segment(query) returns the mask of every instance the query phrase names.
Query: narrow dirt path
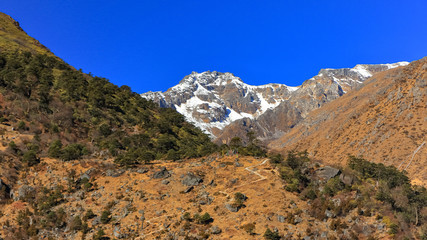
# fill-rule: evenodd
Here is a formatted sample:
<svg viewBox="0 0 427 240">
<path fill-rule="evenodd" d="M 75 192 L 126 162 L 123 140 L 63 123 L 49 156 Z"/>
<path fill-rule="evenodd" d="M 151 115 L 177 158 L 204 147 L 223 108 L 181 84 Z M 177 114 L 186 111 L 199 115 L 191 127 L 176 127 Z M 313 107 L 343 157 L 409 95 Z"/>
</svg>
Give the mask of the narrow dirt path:
<svg viewBox="0 0 427 240">
<path fill-rule="evenodd" d="M 226 197 L 230 196 L 230 194 L 226 191 L 229 189 L 234 189 L 248 185 L 259 181 L 266 180 L 268 176 L 264 176 L 259 173 L 260 170 L 255 170 L 253 169 L 257 167 L 265 164 L 270 160 L 268 159 L 264 159 L 261 163 L 251 166 L 245 168 L 245 170 L 246 170 L 253 174 L 254 174 L 261 178 L 250 182 L 249 182 L 233 187 L 231 187 L 224 191 L 218 191 L 218 192 L 226 195 Z M 143 236 L 141 236 L 141 239 L 144 239 L 151 235 L 162 231 L 166 229 L 162 226 L 161 225 L 159 229 L 146 234 L 143 234 Z M 152 224 L 152 221 L 158 219 L 174 216 L 176 214 L 171 214 L 163 216 L 155 217 L 144 221 L 147 223 Z"/>
<path fill-rule="evenodd" d="M 224 191 L 218 191 L 218 192 L 226 195 L 226 197 L 230 196 L 230 194 L 226 191 L 229 189 L 235 189 L 241 187 L 257 182 L 267 179 L 267 177 L 260 174 L 259 171 L 261 170 L 254 170 L 254 168 L 258 167 L 267 163 L 270 159 L 264 159 L 261 163 L 251 166 L 245 168 L 245 170 L 260 177 L 259 179 L 252 181 L 233 187 L 231 187 Z M 155 217 L 144 221 L 149 224 L 155 224 L 151 221 L 155 220 L 174 216 L 176 214 L 170 214 L 165 216 Z M 162 226 L 157 230 L 153 231 L 146 234 L 143 234 L 142 239 L 144 239 L 149 236 L 162 231 L 166 229 Z"/>
</svg>

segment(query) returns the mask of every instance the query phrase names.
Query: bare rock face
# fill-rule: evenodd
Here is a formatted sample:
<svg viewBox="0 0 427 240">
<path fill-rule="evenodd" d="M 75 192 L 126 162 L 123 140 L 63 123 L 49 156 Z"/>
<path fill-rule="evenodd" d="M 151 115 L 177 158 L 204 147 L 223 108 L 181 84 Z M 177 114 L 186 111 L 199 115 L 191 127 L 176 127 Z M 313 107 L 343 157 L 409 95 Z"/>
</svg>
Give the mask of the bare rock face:
<svg viewBox="0 0 427 240">
<path fill-rule="evenodd" d="M 283 84 L 271 84 L 256 86 L 246 84 L 239 78 L 230 73 L 210 72 L 198 73 L 194 72 L 187 76 L 177 85 L 164 92 L 147 92 L 140 96 L 152 100 L 160 106 L 173 108 L 185 116 L 187 120 L 191 122 L 213 137 L 218 142 L 227 142 L 234 136 L 244 137 L 248 131 L 253 131 L 263 140 L 269 140 L 278 138 L 307 116 L 310 112 L 333 100 L 337 99 L 348 91 L 358 88 L 364 81 L 376 73 L 409 64 L 405 62 L 391 64 L 365 65 L 357 65 L 353 68 L 333 69 L 321 69 L 318 75 L 304 82 L 300 87 L 290 87 Z"/>
</svg>

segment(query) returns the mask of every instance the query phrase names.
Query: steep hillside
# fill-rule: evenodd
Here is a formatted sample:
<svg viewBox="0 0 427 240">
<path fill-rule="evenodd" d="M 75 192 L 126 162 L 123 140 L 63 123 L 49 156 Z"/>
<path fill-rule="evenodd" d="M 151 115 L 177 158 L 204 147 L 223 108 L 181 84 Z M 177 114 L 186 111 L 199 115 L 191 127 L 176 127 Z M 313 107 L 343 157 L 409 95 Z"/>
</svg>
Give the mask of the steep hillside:
<svg viewBox="0 0 427 240">
<path fill-rule="evenodd" d="M 279 137 L 302 119 L 311 111 L 318 108 L 324 104 L 341 96 L 347 91 L 356 88 L 367 79 L 376 73 L 407 64 L 406 61 L 394 64 L 358 65 L 353 68 L 335 69 L 322 69 L 318 75 L 304 82 L 300 87 L 290 87 L 283 84 L 270 84 L 259 86 L 254 86 L 246 84 L 239 78 L 230 73 L 209 72 L 193 73 L 187 76 L 177 85 L 164 92 L 150 92 L 142 94 L 143 98 L 151 99 L 160 106 L 173 108 L 185 116 L 187 120 L 191 122 L 213 136 L 217 142 L 229 142 L 232 137 L 237 136 L 244 138 L 248 131 L 253 131 L 263 140 L 270 140 Z"/>
<path fill-rule="evenodd" d="M 197 157 L 211 152 L 215 147 L 206 135 L 185 121 L 182 115 L 171 109 L 160 108 L 151 102 L 144 99 L 126 86 L 119 87 L 111 83 L 106 79 L 85 74 L 76 70 L 49 52 L 34 40 L 26 35 L 15 21 L 3 13 L 0 18 L 3 29 L 0 48 L 0 111 L 1 121 L 23 133 L 32 133 L 38 136 L 32 144 L 36 146 L 32 150 L 24 144 L 16 147 L 12 154 L 19 157 L 30 151 L 39 156 L 50 156 L 68 159 L 78 158 L 89 154 L 116 157 L 116 162 L 122 165 L 128 165 L 155 159 L 175 159 L 189 157 Z M 55 151 L 48 152 L 51 146 Z"/>
<path fill-rule="evenodd" d="M 415 181 L 425 185 L 427 181 L 427 173 L 425 169 L 427 150 L 426 142 L 427 124 L 427 57 L 407 66 L 379 73 L 370 79 L 359 89 L 349 93 L 337 100 L 327 104 L 321 108 L 310 113 L 307 118 L 278 140 L 270 144 L 271 148 L 281 151 L 288 149 L 306 149 L 316 159 L 329 163 L 341 163 L 349 154 L 359 156 L 359 155 L 377 162 L 395 166 L 400 169 L 408 171 Z"/>
</svg>

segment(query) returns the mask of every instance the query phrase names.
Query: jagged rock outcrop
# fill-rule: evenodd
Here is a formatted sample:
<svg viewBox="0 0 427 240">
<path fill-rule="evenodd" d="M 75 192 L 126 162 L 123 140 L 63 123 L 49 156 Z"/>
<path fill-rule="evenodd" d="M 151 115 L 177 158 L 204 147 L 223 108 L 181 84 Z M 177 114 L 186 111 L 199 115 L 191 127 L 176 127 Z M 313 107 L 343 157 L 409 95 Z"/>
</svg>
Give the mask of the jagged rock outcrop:
<svg viewBox="0 0 427 240">
<path fill-rule="evenodd" d="M 271 84 L 256 86 L 246 84 L 239 78 L 230 73 L 208 72 L 198 73 L 194 72 L 187 76 L 177 85 L 164 92 L 149 92 L 141 95 L 156 102 L 159 106 L 173 108 L 182 114 L 191 122 L 214 137 L 219 142 L 227 142 L 234 136 L 244 136 L 249 131 L 255 131 L 258 137 L 263 140 L 269 140 L 277 138 L 290 129 L 307 116 L 308 113 L 341 96 L 348 91 L 355 89 L 375 73 L 408 64 L 406 61 L 393 64 L 363 65 L 357 65 L 353 68 L 333 69 L 321 69 L 318 75 L 304 82 L 300 87 L 290 87 L 283 84 Z"/>
</svg>

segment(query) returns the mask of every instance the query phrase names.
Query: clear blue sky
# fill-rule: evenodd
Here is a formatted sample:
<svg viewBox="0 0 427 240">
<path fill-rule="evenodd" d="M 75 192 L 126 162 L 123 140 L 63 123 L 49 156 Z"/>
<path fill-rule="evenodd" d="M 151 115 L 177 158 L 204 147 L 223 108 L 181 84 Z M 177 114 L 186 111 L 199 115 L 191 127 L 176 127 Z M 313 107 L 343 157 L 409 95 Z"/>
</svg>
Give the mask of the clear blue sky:
<svg viewBox="0 0 427 240">
<path fill-rule="evenodd" d="M 249 84 L 284 83 L 291 86 L 296 85 L 313 76 L 322 68 L 333 68 L 352 67 L 359 63 L 386 63 L 417 60 L 427 55 L 427 1 L 423 0 L 339 1 L 306 0 L 302 1 L 268 0 L 150 0 L 128 1 L 106 0 L 102 1 L 80 0 L 0 0 L 0 11 L 7 13 L 20 22 L 24 30 L 70 64 L 98 76 L 106 77 L 115 84 L 131 86 L 133 90 L 140 93 L 152 90 L 165 90 L 176 84 L 186 75 L 194 71 L 214 70 L 233 73 Z"/>
</svg>

